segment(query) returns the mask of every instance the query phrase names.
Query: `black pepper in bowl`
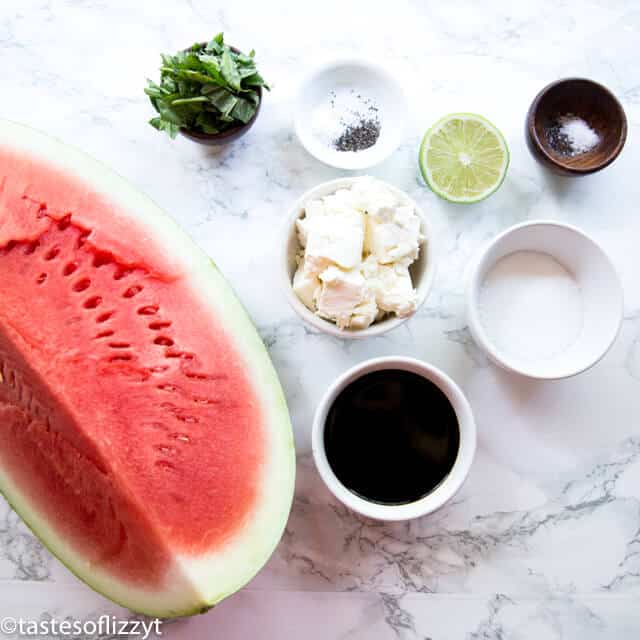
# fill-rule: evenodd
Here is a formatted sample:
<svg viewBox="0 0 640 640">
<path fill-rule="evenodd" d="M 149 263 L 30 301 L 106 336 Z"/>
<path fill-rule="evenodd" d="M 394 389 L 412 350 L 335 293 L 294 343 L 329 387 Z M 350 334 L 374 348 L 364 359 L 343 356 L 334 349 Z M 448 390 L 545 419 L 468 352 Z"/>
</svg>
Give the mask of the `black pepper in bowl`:
<svg viewBox="0 0 640 640">
<path fill-rule="evenodd" d="M 380 124 L 377 119 L 367 118 L 362 118 L 356 125 L 351 124 L 346 127 L 344 131 L 333 143 L 334 148 L 339 151 L 349 151 L 358 152 L 369 148 L 375 145 L 380 135 Z"/>
</svg>

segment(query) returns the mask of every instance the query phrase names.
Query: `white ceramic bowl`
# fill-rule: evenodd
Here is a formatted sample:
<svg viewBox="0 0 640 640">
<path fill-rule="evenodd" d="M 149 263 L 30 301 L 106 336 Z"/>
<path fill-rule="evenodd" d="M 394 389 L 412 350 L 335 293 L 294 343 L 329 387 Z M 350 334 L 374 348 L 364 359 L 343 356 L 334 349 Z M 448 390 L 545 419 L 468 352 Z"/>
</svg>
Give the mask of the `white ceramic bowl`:
<svg viewBox="0 0 640 640">
<path fill-rule="evenodd" d="M 481 252 L 477 260 L 470 269 L 467 290 L 467 313 L 469 329 L 476 342 L 495 363 L 510 371 L 537 379 L 557 379 L 573 376 L 591 367 L 603 357 L 612 345 L 618 333 L 623 317 L 623 293 L 622 286 L 613 264 L 604 251 L 595 241 L 576 227 L 551 221 L 532 221 L 513 226 L 492 240 Z M 566 350 L 551 358 L 533 361 L 515 357 L 505 353 L 490 340 L 481 321 L 479 311 L 479 298 L 484 279 L 495 263 L 502 258 L 517 251 L 535 251 L 549 255 L 571 272 L 576 280 L 583 299 L 583 328 L 577 340 Z"/>
<path fill-rule="evenodd" d="M 354 170 L 365 169 L 381 162 L 397 149 L 402 140 L 408 118 L 407 100 L 403 89 L 393 74 L 381 67 L 362 60 L 347 59 L 330 62 L 313 71 L 301 84 L 294 105 L 294 125 L 296 133 L 303 147 L 312 155 L 321 161 L 333 167 Z M 352 90 L 353 89 L 376 104 L 380 121 L 380 135 L 376 143 L 368 149 L 357 152 L 342 152 L 334 149 L 316 132 L 313 120 L 314 110 L 327 101 L 331 91 Z"/>
<path fill-rule="evenodd" d="M 297 267 L 296 256 L 300 247 L 297 236 L 296 223 L 303 213 L 307 203 L 311 200 L 331 194 L 341 188 L 350 188 L 360 177 L 350 177 L 337 179 L 320 184 L 303 194 L 295 203 L 288 214 L 285 228 L 284 249 L 281 257 L 282 279 L 284 291 L 288 301 L 294 310 L 307 322 L 314 327 L 336 337 L 345 338 L 363 338 L 379 335 L 398 326 L 407 320 L 411 315 L 403 318 L 392 316 L 371 325 L 365 329 L 352 330 L 348 329 L 341 329 L 335 324 L 318 316 L 304 305 L 292 289 L 292 281 Z M 416 215 L 420 216 L 425 242 L 421 245 L 419 258 L 409 268 L 413 284 L 417 292 L 417 309 L 425 300 L 431 287 L 435 273 L 432 232 L 430 224 L 424 214 L 416 204 L 407 194 L 388 183 L 384 183 L 390 190 L 415 208 Z"/>
<path fill-rule="evenodd" d="M 476 448 L 476 428 L 474 418 L 469 403 L 458 385 L 447 375 L 433 366 L 418 360 L 402 357 L 383 357 L 366 361 L 353 367 L 338 378 L 325 393 L 316 410 L 312 430 L 312 448 L 315 464 L 324 482 L 335 497 L 348 507 L 361 514 L 378 520 L 397 521 L 413 519 L 430 513 L 441 507 L 455 495 L 465 481 L 472 464 Z M 385 369 L 406 370 L 417 374 L 429 380 L 445 393 L 457 416 L 460 433 L 460 441 L 458 453 L 451 471 L 435 489 L 424 497 L 411 503 L 396 505 L 386 505 L 368 501 L 347 489 L 335 475 L 327 459 L 324 443 L 324 432 L 327 415 L 333 403 L 342 390 L 351 383 L 366 374 Z M 428 413 L 427 406 L 424 413 Z"/>
</svg>

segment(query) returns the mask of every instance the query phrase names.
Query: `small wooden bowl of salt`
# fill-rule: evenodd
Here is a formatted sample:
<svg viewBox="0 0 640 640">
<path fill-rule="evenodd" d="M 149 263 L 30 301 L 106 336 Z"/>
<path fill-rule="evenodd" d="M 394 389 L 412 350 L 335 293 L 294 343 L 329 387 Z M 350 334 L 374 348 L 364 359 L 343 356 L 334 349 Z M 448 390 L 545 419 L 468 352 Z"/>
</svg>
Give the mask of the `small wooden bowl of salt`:
<svg viewBox="0 0 640 640">
<path fill-rule="evenodd" d="M 625 143 L 627 134 L 627 120 L 621 104 L 607 88 L 591 80 L 579 78 L 569 78 L 549 84 L 535 97 L 528 111 L 526 122 L 526 138 L 530 151 L 539 162 L 556 173 L 566 176 L 580 176 L 596 172 L 611 164 L 620 153 Z"/>
</svg>

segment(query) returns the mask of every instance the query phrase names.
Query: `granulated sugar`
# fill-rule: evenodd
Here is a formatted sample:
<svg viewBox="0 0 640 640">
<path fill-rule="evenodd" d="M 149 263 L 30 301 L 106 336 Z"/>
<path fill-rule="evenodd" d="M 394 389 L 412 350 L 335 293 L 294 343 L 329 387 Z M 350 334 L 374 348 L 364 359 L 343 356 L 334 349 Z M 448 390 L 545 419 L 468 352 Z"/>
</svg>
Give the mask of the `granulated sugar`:
<svg viewBox="0 0 640 640">
<path fill-rule="evenodd" d="M 480 321 L 490 341 L 507 355 L 530 360 L 547 360 L 561 353 L 571 346 L 581 334 L 583 320 L 583 307 L 581 291 L 573 275 L 563 266 L 548 254 L 530 251 L 519 251 L 503 257 L 489 271 L 482 285 L 479 296 L 479 309 Z"/>
</svg>

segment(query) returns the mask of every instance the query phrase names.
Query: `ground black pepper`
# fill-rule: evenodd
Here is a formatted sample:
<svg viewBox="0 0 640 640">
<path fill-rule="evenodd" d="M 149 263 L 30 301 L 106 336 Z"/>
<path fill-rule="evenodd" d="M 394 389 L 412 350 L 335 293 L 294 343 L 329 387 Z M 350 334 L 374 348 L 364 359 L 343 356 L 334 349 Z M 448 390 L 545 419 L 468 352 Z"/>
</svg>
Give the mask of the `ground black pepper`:
<svg viewBox="0 0 640 640">
<path fill-rule="evenodd" d="M 345 130 L 333 143 L 334 147 L 339 151 L 361 151 L 372 147 L 378 140 L 380 133 L 380 125 L 378 121 L 373 119 L 362 119 L 355 125 L 348 125 Z"/>
<path fill-rule="evenodd" d="M 560 124 L 554 124 L 545 131 L 548 142 L 553 150 L 560 154 L 569 156 L 573 155 L 573 151 L 571 143 L 567 135 L 562 132 Z"/>
<path fill-rule="evenodd" d="M 378 108 L 371 100 L 352 89 L 349 93 L 352 103 L 340 119 L 341 132 L 331 143 L 336 150 L 344 152 L 358 152 L 369 148 L 375 145 L 380 135 L 381 127 L 378 115 Z M 332 109 L 336 108 L 336 94 L 332 91 L 330 95 L 330 105 Z"/>
</svg>

